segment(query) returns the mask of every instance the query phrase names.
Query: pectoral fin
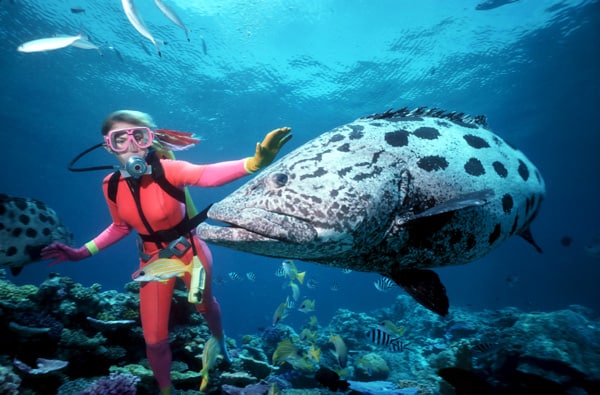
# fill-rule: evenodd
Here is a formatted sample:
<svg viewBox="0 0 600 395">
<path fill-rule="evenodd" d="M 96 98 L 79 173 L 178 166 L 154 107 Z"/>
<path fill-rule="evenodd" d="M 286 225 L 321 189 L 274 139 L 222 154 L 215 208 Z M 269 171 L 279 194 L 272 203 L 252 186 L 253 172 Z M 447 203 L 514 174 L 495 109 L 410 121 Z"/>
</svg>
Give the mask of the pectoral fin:
<svg viewBox="0 0 600 395">
<path fill-rule="evenodd" d="M 449 308 L 449 301 L 446 293 L 446 289 L 435 272 L 427 269 L 405 269 L 396 271 L 389 276 L 412 297 L 419 303 L 431 311 L 442 316 L 447 316 Z"/>
</svg>

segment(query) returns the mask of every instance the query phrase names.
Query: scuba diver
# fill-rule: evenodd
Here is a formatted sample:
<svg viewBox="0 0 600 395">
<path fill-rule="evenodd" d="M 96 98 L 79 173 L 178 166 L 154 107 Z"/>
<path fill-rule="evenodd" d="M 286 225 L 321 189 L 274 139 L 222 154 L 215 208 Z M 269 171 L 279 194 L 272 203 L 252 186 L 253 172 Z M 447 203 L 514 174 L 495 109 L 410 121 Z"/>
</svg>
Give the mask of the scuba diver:
<svg viewBox="0 0 600 395">
<path fill-rule="evenodd" d="M 257 171 L 271 163 L 281 148 L 292 136 L 288 127 L 276 129 L 267 134 L 262 143 L 257 143 L 254 157 L 205 165 L 198 165 L 175 159 L 171 151 L 185 149 L 199 142 L 189 133 L 161 129 L 157 130 L 151 116 L 140 111 L 122 110 L 111 113 L 104 121 L 101 130 L 105 142 L 84 151 L 71 162 L 69 169 L 73 171 L 84 171 L 112 168 L 118 170 L 103 179 L 103 190 L 113 222 L 92 240 L 77 249 L 56 241 L 42 250 L 42 259 L 52 259 L 51 265 L 66 261 L 78 261 L 91 256 L 122 239 L 134 229 L 139 234 L 140 256 L 140 271 L 159 259 L 177 259 L 186 265 L 197 264 L 199 270 L 186 271 L 182 278 L 190 293 L 188 297 L 205 319 L 212 335 L 219 343 L 225 364 L 231 362 L 226 348 L 220 306 L 211 292 L 212 255 L 207 245 L 195 235 L 195 227 L 206 218 L 206 210 L 196 214 L 186 186 L 209 187 L 220 186 Z M 140 315 L 148 360 L 162 395 L 174 394 L 170 373 L 172 358 L 168 332 L 169 315 L 176 278 L 172 277 L 165 281 L 142 281 L 140 288 Z M 101 146 L 116 156 L 120 166 L 103 166 L 84 168 L 73 168 L 73 164 L 86 153 Z"/>
</svg>

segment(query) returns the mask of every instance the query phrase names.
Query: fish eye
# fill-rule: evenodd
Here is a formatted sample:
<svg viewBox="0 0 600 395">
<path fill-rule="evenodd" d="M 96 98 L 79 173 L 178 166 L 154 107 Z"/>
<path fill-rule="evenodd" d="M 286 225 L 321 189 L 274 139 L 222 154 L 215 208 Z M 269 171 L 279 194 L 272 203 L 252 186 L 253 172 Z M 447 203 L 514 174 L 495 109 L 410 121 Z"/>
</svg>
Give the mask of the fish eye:
<svg viewBox="0 0 600 395">
<path fill-rule="evenodd" d="M 270 184 L 274 187 L 276 188 L 280 188 L 286 185 L 288 180 L 288 176 L 286 174 L 282 173 L 275 173 L 271 175 L 270 174 L 269 180 Z"/>
</svg>

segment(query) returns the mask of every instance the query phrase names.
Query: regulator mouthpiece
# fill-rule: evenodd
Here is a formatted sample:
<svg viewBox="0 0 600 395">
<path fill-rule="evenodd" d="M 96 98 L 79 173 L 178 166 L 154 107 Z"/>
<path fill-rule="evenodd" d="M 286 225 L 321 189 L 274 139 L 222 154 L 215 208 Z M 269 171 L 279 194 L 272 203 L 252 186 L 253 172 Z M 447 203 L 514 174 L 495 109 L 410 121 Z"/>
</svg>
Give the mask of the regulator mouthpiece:
<svg viewBox="0 0 600 395">
<path fill-rule="evenodd" d="M 143 174 L 150 174 L 151 168 L 146 162 L 144 158 L 137 156 L 133 156 L 128 159 L 124 169 L 127 174 L 123 174 L 124 176 L 128 175 L 136 179 L 140 178 Z"/>
</svg>

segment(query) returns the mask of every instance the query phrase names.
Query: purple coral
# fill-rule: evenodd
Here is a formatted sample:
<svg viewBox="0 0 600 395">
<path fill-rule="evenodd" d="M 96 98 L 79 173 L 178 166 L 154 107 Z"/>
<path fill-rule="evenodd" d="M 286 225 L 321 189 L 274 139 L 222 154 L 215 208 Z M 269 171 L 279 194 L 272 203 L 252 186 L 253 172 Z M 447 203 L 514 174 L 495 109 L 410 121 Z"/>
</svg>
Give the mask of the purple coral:
<svg viewBox="0 0 600 395">
<path fill-rule="evenodd" d="M 77 393 L 77 395 L 135 395 L 137 391 L 137 385 L 140 380 L 140 378 L 131 374 L 112 372 L 109 376 L 101 377 L 85 389 Z"/>
</svg>

